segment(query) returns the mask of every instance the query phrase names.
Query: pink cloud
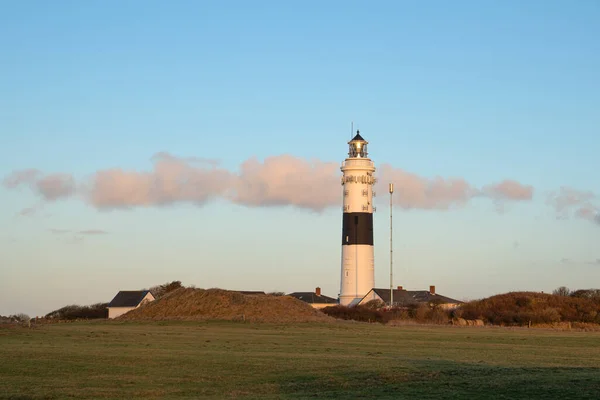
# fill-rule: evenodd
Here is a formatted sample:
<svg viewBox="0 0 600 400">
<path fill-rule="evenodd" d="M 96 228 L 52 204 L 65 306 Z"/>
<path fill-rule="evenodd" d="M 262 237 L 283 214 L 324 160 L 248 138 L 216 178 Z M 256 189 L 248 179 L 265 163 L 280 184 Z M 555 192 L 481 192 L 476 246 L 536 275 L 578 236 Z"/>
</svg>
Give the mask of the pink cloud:
<svg viewBox="0 0 600 400">
<path fill-rule="evenodd" d="M 511 200 L 518 201 L 531 200 L 533 196 L 533 186 L 529 185 L 525 185 L 513 180 L 505 180 L 497 184 L 486 186 L 483 189 L 483 193 L 489 197 L 496 200 Z"/>
<path fill-rule="evenodd" d="M 309 161 L 288 155 L 268 157 L 262 163 L 254 158 L 248 160 L 242 163 L 239 174 L 234 182 L 234 193 L 231 197 L 232 201 L 238 204 L 257 207 L 262 206 L 281 206 L 290 205 L 320 211 L 330 206 L 340 205 L 341 191 L 338 163 L 324 162 L 316 160 Z"/>
<path fill-rule="evenodd" d="M 590 204 L 585 204 L 577 209 L 575 212 L 575 215 L 580 218 L 587 220 L 600 225 L 600 209 Z"/>
<path fill-rule="evenodd" d="M 23 184 L 27 185 L 31 185 L 35 183 L 42 171 L 35 169 L 27 169 L 15 171 L 3 179 L 3 186 L 10 188 L 15 188 Z"/>
<path fill-rule="evenodd" d="M 71 175 L 65 174 L 51 174 L 53 175 L 48 175 L 40 179 L 36 182 L 36 187 L 39 193 L 47 200 L 54 200 L 72 195 L 75 191 L 75 180 Z"/>
<path fill-rule="evenodd" d="M 61 198 L 68 197 L 74 193 L 76 189 L 74 178 L 68 174 L 52 174 L 44 176 L 40 171 L 33 169 L 27 169 L 25 170 L 15 171 L 3 180 L 4 186 L 8 188 L 16 188 L 23 185 L 28 186 L 40 195 L 46 200 L 52 201 Z"/>
<path fill-rule="evenodd" d="M 16 172 L 4 179 L 4 185 L 11 188 L 26 184 L 48 200 L 54 200 L 74 194 L 76 190 L 86 202 L 99 209 L 161 206 L 179 203 L 203 204 L 214 199 L 225 199 L 242 206 L 257 207 L 292 206 L 319 212 L 329 207 L 341 207 L 342 193 L 340 163 L 304 159 L 289 155 L 272 156 L 262 160 L 251 158 L 241 163 L 239 171 L 233 172 L 219 167 L 216 160 L 191 157 L 183 158 L 162 152 L 152 156 L 152 168 L 148 171 L 128 171 L 117 168 L 97 171 L 85 182 L 78 186 L 72 176 L 67 174 L 56 174 L 44 175 L 38 170 L 24 170 Z M 392 181 L 396 186 L 395 204 L 404 208 L 445 210 L 465 206 L 473 197 L 482 196 L 498 201 L 532 199 L 533 188 L 513 180 L 507 180 L 481 189 L 474 187 L 462 178 L 423 177 L 383 163 L 376 172 L 380 192 L 387 192 L 387 184 Z"/>
<path fill-rule="evenodd" d="M 91 204 L 98 208 L 118 208 L 123 207 L 168 205 L 180 202 L 188 202 L 198 204 L 203 204 L 213 198 L 221 196 L 232 186 L 232 174 L 228 171 L 212 167 L 194 166 L 188 161 L 171 156 L 167 157 L 162 154 L 154 159 L 154 165 L 153 170 L 148 172 L 126 171 L 119 169 L 112 169 L 99 171 L 92 177 L 91 182 L 86 190 L 86 197 Z"/>
<path fill-rule="evenodd" d="M 396 205 L 406 208 L 427 209 L 439 209 L 443 210 L 451 208 L 462 207 L 478 192 L 462 178 L 444 178 L 438 177 L 431 179 L 425 178 L 398 168 L 394 168 L 388 164 L 382 164 L 379 170 L 379 192 L 383 191 L 387 192 L 387 187 L 388 183 L 394 183 L 394 190 L 395 194 L 393 198 Z"/>
<path fill-rule="evenodd" d="M 547 199 L 547 203 L 555 209 L 559 213 L 569 210 L 572 206 L 577 206 L 595 199 L 596 197 L 594 193 L 590 191 L 583 191 L 567 187 L 562 187 L 557 191 L 550 193 Z"/>
<path fill-rule="evenodd" d="M 575 216 L 600 225 L 600 208 L 597 204 L 597 197 L 592 191 L 583 191 L 567 187 L 562 187 L 557 191 L 552 193 L 548 196 L 547 203 L 554 208 L 557 214 L 557 218 L 563 219 L 568 217 L 571 212 Z"/>
</svg>

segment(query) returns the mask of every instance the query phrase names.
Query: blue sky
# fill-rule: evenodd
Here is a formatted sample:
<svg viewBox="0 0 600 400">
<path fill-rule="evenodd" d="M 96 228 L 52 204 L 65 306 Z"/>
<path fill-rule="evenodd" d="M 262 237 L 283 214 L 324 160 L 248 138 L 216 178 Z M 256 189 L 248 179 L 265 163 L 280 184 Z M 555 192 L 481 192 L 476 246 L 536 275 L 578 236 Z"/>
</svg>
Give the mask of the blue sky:
<svg viewBox="0 0 600 400">
<path fill-rule="evenodd" d="M 375 165 L 389 164 L 396 172 L 389 179 L 410 173 L 427 182 L 436 177 L 463 179 L 478 189 L 508 179 L 533 188 L 531 199 L 475 197 L 450 210 L 395 207 L 395 284 L 419 290 L 435 283 L 440 293 L 465 300 L 512 290 L 551 290 L 560 285 L 583 289 L 600 280 L 599 224 L 594 221 L 600 190 L 598 171 L 600 84 L 600 3 L 593 1 L 532 1 L 477 2 L 341 1 L 319 2 L 140 2 L 53 2 L 3 3 L 0 8 L 0 179 L 10 178 L 14 172 L 35 167 L 42 174 L 68 173 L 78 185 L 74 193 L 52 201 L 24 185 L 0 185 L 0 314 L 23 312 L 38 316 L 69 303 L 85 304 L 110 300 L 118 290 L 141 288 L 177 279 L 188 285 L 253 290 L 305 291 L 321 285 L 325 294 L 336 297 L 339 290 L 341 203 L 317 211 L 293 205 L 228 200 L 220 194 L 202 203 L 186 201 L 108 209 L 85 193 L 98 172 L 118 168 L 139 173 L 154 171 L 152 157 L 162 151 L 182 159 L 192 157 L 219 160 L 219 169 L 237 174 L 246 160 L 290 155 L 298 160 L 341 163 L 346 155 L 351 121 L 362 131 Z M 389 286 L 388 209 L 383 191 L 375 218 L 376 284 Z M 546 196 L 562 187 L 571 188 L 570 195 L 592 192 L 583 202 L 560 193 L 570 207 L 568 216 L 559 218 Z M 324 196 L 329 172 L 314 171 L 314 197 Z M 264 168 L 266 184 L 272 177 L 273 169 Z M 502 201 L 504 212 L 496 211 L 496 201 Z M 585 208 L 585 218 L 574 215 Z"/>
</svg>

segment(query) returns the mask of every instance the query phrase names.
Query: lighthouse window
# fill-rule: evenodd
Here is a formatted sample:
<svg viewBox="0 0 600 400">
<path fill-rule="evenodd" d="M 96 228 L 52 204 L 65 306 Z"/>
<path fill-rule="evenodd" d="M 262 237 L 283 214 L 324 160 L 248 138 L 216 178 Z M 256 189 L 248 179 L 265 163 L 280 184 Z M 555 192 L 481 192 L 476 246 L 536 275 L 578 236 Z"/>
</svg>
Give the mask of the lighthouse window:
<svg viewBox="0 0 600 400">
<path fill-rule="evenodd" d="M 348 277 L 349 276 L 349 272 L 347 269 L 345 272 L 345 276 Z"/>
<path fill-rule="evenodd" d="M 349 157 L 354 158 L 366 158 L 368 154 L 367 151 L 367 146 L 366 142 L 355 141 L 351 141 L 353 142 L 350 142 L 349 151 Z"/>
</svg>

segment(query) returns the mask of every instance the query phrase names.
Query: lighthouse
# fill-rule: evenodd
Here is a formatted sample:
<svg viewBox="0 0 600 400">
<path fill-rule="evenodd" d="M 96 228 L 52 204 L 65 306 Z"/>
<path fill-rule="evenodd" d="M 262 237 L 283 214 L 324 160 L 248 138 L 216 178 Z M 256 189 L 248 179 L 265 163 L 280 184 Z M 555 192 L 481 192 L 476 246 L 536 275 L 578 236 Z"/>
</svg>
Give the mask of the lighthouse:
<svg viewBox="0 0 600 400">
<path fill-rule="evenodd" d="M 341 169 L 343 175 L 341 179 L 343 190 L 342 248 L 341 271 L 341 285 L 339 299 L 341 305 L 352 306 L 359 302 L 374 286 L 373 207 L 373 186 L 376 182 L 374 164 L 368 157 L 367 147 L 368 142 L 362 138 L 358 129 L 356 135 L 348 142 L 349 148 L 348 156 L 342 164 Z"/>
</svg>

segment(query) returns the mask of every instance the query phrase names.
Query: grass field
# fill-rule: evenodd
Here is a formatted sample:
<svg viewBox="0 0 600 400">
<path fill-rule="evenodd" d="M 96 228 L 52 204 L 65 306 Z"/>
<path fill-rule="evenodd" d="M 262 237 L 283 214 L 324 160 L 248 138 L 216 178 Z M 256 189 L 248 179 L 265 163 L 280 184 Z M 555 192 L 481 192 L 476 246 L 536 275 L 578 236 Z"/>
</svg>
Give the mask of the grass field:
<svg viewBox="0 0 600 400">
<path fill-rule="evenodd" d="M 507 399 L 598 398 L 600 394 L 600 334 L 529 329 L 408 326 L 399 327 L 354 323 L 274 325 L 225 322 L 160 322 L 150 323 L 97 321 L 48 325 L 35 328 L 0 329 L 0 399 L 119 398 L 316 398 Z"/>
</svg>

